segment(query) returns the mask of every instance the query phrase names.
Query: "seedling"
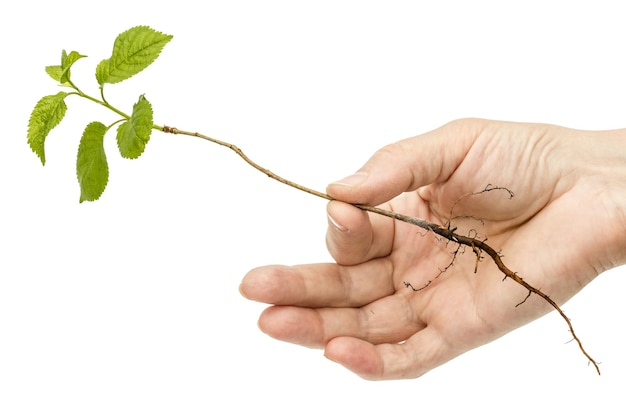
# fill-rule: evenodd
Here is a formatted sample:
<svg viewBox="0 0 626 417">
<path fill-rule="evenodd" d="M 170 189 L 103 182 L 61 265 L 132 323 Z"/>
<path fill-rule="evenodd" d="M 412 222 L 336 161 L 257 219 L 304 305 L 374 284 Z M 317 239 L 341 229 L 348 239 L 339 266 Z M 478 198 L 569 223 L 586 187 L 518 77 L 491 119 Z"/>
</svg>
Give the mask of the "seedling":
<svg viewBox="0 0 626 417">
<path fill-rule="evenodd" d="M 106 107 L 117 117 L 110 125 L 95 120 L 85 127 L 79 144 L 76 165 L 76 172 L 80 189 L 80 202 L 99 200 L 107 185 L 109 176 L 109 168 L 103 144 L 105 136 L 113 127 L 117 126 L 116 139 L 120 155 L 125 158 L 135 159 L 142 155 L 153 131 L 197 137 L 231 149 L 250 165 L 271 178 L 289 186 L 327 200 L 334 200 L 331 196 L 290 181 L 277 175 L 248 158 L 237 146 L 202 134 L 154 124 L 152 106 L 145 96 L 141 94 L 129 113 L 123 112 L 109 103 L 105 97 L 105 86 L 122 82 L 141 72 L 156 60 L 164 47 L 173 37 L 144 26 L 136 26 L 122 33 L 115 40 L 111 57 L 103 60 L 97 65 L 95 74 L 100 94 L 99 98 L 86 94 L 72 81 L 71 70 L 74 64 L 86 56 L 74 51 L 68 53 L 64 50 L 61 55 L 61 64 L 46 67 L 46 73 L 64 88 L 56 94 L 45 96 L 37 103 L 31 114 L 27 136 L 29 145 L 45 165 L 45 141 L 49 134 L 63 119 L 67 111 L 66 100 L 74 95 Z M 582 352 L 600 374 L 598 363 L 586 352 L 571 323 L 558 304 L 546 294 L 528 283 L 504 264 L 500 253 L 485 243 L 486 239 L 458 234 L 449 222 L 444 226 L 416 218 L 370 206 L 355 204 L 360 209 L 414 225 L 436 235 L 454 245 L 452 263 L 462 247 L 470 248 L 476 257 L 475 273 L 483 254 L 487 254 L 506 278 L 510 278 L 528 291 L 528 296 L 517 305 L 522 304 L 533 294 L 540 297 L 557 311 L 566 322 L 573 338 Z M 513 193 L 507 188 L 488 186 L 473 195 L 498 190 L 505 190 L 513 198 Z M 430 283 L 417 289 L 409 283 L 404 284 L 416 291 L 424 290 Z"/>
</svg>

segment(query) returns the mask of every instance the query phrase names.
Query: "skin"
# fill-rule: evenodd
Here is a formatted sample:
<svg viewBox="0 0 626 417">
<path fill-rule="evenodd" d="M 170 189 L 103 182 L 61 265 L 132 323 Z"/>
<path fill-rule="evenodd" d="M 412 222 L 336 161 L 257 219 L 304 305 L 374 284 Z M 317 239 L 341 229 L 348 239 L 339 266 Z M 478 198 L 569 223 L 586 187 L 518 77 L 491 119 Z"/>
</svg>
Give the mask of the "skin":
<svg viewBox="0 0 626 417">
<path fill-rule="evenodd" d="M 328 204 L 327 246 L 336 263 L 288 266 L 264 266 L 250 271 L 239 286 L 242 296 L 271 305 L 259 317 L 260 330 L 279 340 L 325 349 L 325 356 L 368 380 L 415 378 L 469 350 L 490 342 L 552 310 L 549 304 L 535 295 L 516 307 L 528 292 L 511 280 L 502 281 L 503 275 L 487 257 L 477 264 L 477 256 L 469 249 L 464 250 L 444 241 L 416 227 L 362 211 L 345 202 L 373 205 L 445 225 L 450 220 L 459 233 L 488 237 L 488 244 L 503 254 L 506 265 L 561 305 L 602 272 L 626 262 L 626 130 L 602 131 L 580 131 L 552 125 L 465 119 L 454 121 L 431 132 L 391 144 L 376 152 L 356 174 L 329 185 L 326 192 L 336 199 Z M 497 190 L 469 196 L 490 184 L 505 187 L 516 194 L 512 199 L 506 191 Z M 431 281 L 427 287 L 418 292 L 406 287 L 405 281 L 417 289 Z"/>
</svg>

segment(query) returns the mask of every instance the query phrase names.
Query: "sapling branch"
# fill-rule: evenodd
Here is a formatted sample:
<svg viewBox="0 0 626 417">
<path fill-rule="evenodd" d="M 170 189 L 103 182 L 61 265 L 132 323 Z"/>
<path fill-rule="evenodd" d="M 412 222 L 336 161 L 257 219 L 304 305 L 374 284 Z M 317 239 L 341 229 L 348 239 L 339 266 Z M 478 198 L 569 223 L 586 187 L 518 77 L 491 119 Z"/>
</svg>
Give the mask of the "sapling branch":
<svg viewBox="0 0 626 417">
<path fill-rule="evenodd" d="M 118 125 L 117 134 L 118 147 L 122 157 L 134 159 L 142 154 L 153 130 L 158 130 L 166 133 L 196 137 L 230 149 L 252 167 L 273 179 L 298 190 L 330 201 L 334 198 L 327 194 L 293 182 L 274 173 L 253 161 L 238 146 L 202 134 L 154 124 L 151 104 L 142 94 L 129 115 L 112 105 L 105 99 L 104 86 L 126 80 L 149 66 L 159 55 L 163 47 L 171 40 L 172 36 L 163 34 L 145 26 L 138 26 L 120 34 L 116 40 L 111 57 L 100 62 L 96 69 L 96 78 L 99 85 L 100 99 L 86 94 L 71 81 L 70 69 L 74 63 L 85 56 L 74 51 L 68 54 L 63 50 L 60 65 L 46 67 L 46 72 L 63 87 L 70 88 L 71 92 L 62 91 L 57 94 L 43 97 L 36 105 L 29 121 L 28 144 L 45 164 L 44 142 L 51 130 L 62 121 L 67 109 L 65 99 L 69 96 L 78 96 L 105 107 L 121 118 L 108 125 L 98 122 L 88 124 L 80 141 L 77 160 L 77 175 L 81 189 L 80 201 L 94 201 L 100 197 L 108 182 L 108 165 L 103 146 L 104 137 L 114 125 Z M 505 265 L 499 252 L 477 237 L 477 233 L 459 234 L 456 227 L 452 227 L 453 211 L 460 199 L 451 208 L 446 226 L 365 204 L 353 204 L 356 208 L 415 226 L 432 233 L 456 246 L 451 262 L 437 277 L 452 266 L 461 248 L 470 247 L 476 258 L 474 273 L 478 271 L 478 265 L 485 252 L 504 275 L 504 279 L 509 278 L 527 290 L 529 294 L 516 307 L 523 303 L 533 294 L 539 296 L 561 315 L 582 352 L 600 374 L 599 365 L 585 350 L 570 321 L 558 304 L 542 291 L 527 282 Z M 496 190 L 505 190 L 513 198 L 513 193 L 505 188 L 488 185 L 483 190 L 465 195 L 461 198 Z M 404 284 L 415 291 L 425 290 L 432 281 L 417 289 L 409 283 Z"/>
</svg>

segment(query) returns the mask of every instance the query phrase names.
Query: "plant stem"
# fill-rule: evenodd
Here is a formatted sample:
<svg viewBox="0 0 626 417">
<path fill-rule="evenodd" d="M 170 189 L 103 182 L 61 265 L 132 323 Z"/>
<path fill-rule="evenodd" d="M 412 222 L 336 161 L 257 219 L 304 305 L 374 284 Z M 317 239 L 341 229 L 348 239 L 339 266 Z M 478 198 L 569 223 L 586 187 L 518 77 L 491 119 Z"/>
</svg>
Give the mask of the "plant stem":
<svg viewBox="0 0 626 417">
<path fill-rule="evenodd" d="M 77 94 L 81 97 L 85 98 L 102 106 L 116 113 L 124 118 L 124 119 L 129 120 L 130 116 L 111 105 L 107 102 L 105 100 L 101 100 L 84 93 L 80 90 L 76 88 Z"/>
<path fill-rule="evenodd" d="M 577 343 L 581 351 L 594 366 L 599 376 L 600 372 L 598 363 L 587 353 L 575 332 L 572 323 L 557 303 L 552 300 L 549 296 L 525 281 L 525 280 L 506 266 L 503 262 L 500 254 L 483 240 L 455 233 L 456 228 L 445 227 L 435 223 L 376 207 L 360 204 L 352 204 L 356 207 L 365 211 L 385 216 L 400 221 L 417 226 L 455 243 L 472 248 L 477 257 L 477 263 L 481 258 L 481 252 L 487 253 L 501 272 L 505 275 L 505 278 L 510 278 L 523 287 L 528 291 L 528 296 L 515 307 L 523 304 L 532 293 L 543 299 L 557 311 L 567 324 L 573 338 Z M 163 126 L 164 127 L 154 126 L 165 133 L 178 134 L 200 138 L 230 149 L 239 155 L 243 160 L 256 169 L 273 179 L 296 189 L 330 201 L 335 200 L 329 195 L 293 182 L 282 177 L 261 166 L 252 160 L 237 146 L 196 132 L 183 131 L 173 127 Z M 511 191 L 507 190 L 512 195 Z"/>
<path fill-rule="evenodd" d="M 208 136 L 195 132 L 189 132 L 166 126 L 160 127 L 158 128 L 162 131 L 168 133 L 197 137 L 230 149 L 236 153 L 251 166 L 271 178 L 284 184 L 315 196 L 329 200 L 333 200 L 333 198 L 327 194 L 315 190 L 301 185 L 286 179 L 261 166 L 252 160 L 246 155 L 245 155 L 241 149 L 234 145 Z"/>
</svg>

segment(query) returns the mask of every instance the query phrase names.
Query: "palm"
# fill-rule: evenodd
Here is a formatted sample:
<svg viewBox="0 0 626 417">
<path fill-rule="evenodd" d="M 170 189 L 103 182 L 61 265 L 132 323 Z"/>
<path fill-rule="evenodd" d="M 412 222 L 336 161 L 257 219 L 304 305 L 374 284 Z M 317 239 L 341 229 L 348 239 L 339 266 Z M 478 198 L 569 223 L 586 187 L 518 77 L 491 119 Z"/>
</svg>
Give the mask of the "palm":
<svg viewBox="0 0 626 417">
<path fill-rule="evenodd" d="M 463 247 L 406 224 L 396 224 L 392 249 L 385 259 L 392 264 L 393 273 L 388 277 L 393 283 L 394 291 L 361 307 L 362 313 L 368 316 L 368 341 L 374 344 L 408 342 L 417 346 L 435 334 L 443 346 L 454 346 L 454 352 L 442 351 L 439 358 L 433 358 L 436 366 L 463 352 L 490 341 L 548 311 L 551 307 L 538 297 L 531 298 L 518 307 L 518 303 L 525 299 L 527 291 L 511 280 L 502 282 L 503 275 L 488 257 L 479 260 L 471 248 Z M 533 275 L 526 275 L 522 266 L 533 262 L 505 251 L 507 246 L 514 245 L 517 229 L 493 234 L 488 229 L 499 229 L 497 224 L 482 223 L 472 219 L 461 219 L 452 222 L 452 227 L 458 227 L 457 232 L 464 230 L 468 234 L 478 233 L 482 237 L 488 237 L 488 244 L 498 249 L 502 249 L 507 263 L 531 283 L 545 289 L 551 286 L 539 272 L 543 269 L 539 264 L 533 267 Z M 407 195 L 393 203 L 393 211 L 405 213 L 414 213 L 421 202 L 421 217 L 434 222 L 443 223 L 447 220 L 428 213 L 428 207 L 415 195 Z M 532 248 L 520 249 L 520 254 L 532 253 Z M 561 299 L 562 295 L 558 293 L 556 299 Z M 487 195 L 479 198 L 494 198 Z M 377 259 L 370 262 L 381 262 Z"/>
</svg>

